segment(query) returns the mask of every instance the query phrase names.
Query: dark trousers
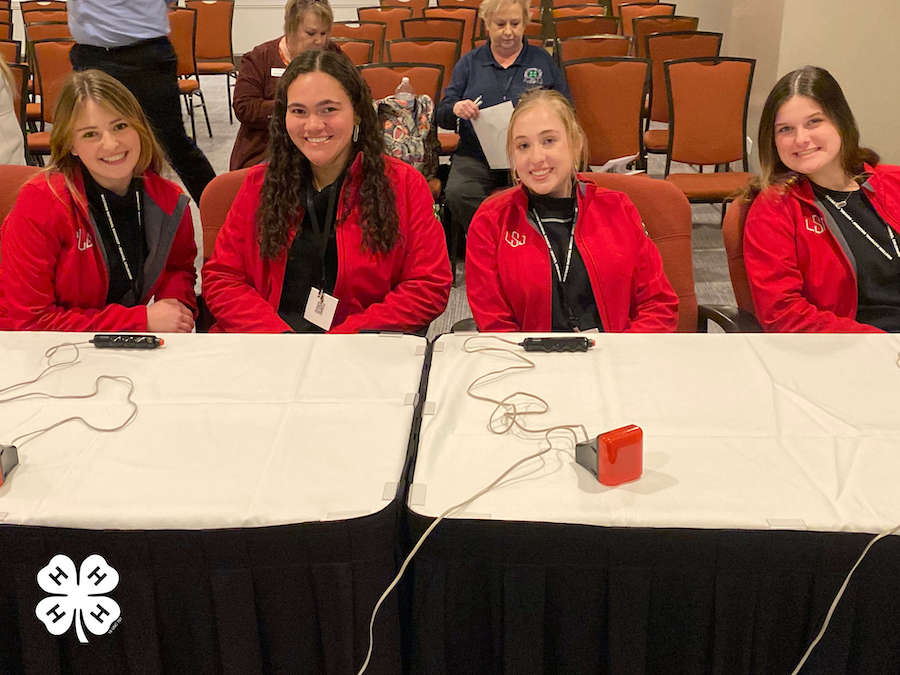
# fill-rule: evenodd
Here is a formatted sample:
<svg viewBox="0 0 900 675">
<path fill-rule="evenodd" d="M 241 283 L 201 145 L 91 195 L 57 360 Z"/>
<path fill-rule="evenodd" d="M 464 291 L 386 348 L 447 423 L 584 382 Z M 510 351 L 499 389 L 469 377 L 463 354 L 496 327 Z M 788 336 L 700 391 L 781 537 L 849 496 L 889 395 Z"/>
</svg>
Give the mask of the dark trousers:
<svg viewBox="0 0 900 675">
<path fill-rule="evenodd" d="M 207 158 L 185 131 L 181 112 L 176 73 L 176 58 L 174 49 L 168 39 L 164 37 L 125 47 L 109 49 L 77 44 L 71 49 L 70 58 L 74 70 L 97 69 L 104 71 L 124 84 L 138 100 L 173 168 L 194 200 L 198 204 L 204 187 L 216 176 Z"/>
<path fill-rule="evenodd" d="M 454 222 L 467 232 L 471 220 L 482 201 L 496 189 L 511 186 L 510 174 L 508 170 L 493 170 L 482 160 L 463 155 L 453 155 L 450 171 L 445 189 L 445 198 Z"/>
</svg>

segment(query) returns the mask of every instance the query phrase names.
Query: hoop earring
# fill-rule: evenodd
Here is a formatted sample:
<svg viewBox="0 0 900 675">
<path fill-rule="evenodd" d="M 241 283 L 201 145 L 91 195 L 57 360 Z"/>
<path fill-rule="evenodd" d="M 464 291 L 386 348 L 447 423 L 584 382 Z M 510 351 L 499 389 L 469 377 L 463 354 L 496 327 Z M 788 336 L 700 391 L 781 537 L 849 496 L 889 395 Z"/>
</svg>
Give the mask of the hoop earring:
<svg viewBox="0 0 900 675">
<path fill-rule="evenodd" d="M 352 140 L 355 144 L 358 140 L 359 134 L 359 123 L 355 124 L 354 125 L 352 137 Z"/>
</svg>

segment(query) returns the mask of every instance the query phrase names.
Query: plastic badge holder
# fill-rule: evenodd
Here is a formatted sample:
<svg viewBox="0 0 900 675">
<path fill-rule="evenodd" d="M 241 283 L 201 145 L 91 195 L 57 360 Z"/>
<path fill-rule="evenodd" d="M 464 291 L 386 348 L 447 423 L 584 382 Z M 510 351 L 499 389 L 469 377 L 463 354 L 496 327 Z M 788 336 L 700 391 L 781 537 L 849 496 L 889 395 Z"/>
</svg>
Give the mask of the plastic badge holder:
<svg viewBox="0 0 900 675">
<path fill-rule="evenodd" d="M 576 461 L 594 474 L 598 481 L 606 485 L 613 486 L 638 479 L 642 474 L 642 452 L 643 438 L 642 429 L 635 425 L 629 425 L 601 434 L 593 441 L 576 444 Z"/>
</svg>

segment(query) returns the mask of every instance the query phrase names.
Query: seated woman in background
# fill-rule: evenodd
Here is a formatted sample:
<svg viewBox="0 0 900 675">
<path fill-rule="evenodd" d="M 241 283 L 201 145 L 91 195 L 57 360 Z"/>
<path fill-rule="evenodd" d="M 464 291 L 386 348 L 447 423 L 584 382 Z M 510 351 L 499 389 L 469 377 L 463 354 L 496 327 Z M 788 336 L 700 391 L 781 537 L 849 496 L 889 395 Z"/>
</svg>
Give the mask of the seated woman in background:
<svg viewBox="0 0 900 675">
<path fill-rule="evenodd" d="M 264 161 L 269 135 L 269 123 L 274 107 L 275 94 L 281 75 L 291 60 L 308 49 L 327 49 L 340 52 L 339 46 L 329 39 L 334 16 L 327 0 L 288 0 L 284 9 L 284 35 L 259 45 L 243 55 L 233 94 L 233 106 L 235 114 L 241 124 L 236 137 L 230 161 L 230 171 L 255 165 Z"/>
<path fill-rule="evenodd" d="M 546 50 L 530 45 L 524 38 L 525 25 L 529 19 L 529 0 L 482 0 L 478 15 L 484 22 L 489 38 L 487 43 L 465 54 L 454 67 L 451 79 L 436 112 L 437 124 L 446 129 L 458 129 L 459 145 L 454 153 L 445 192 L 446 202 L 454 221 L 466 230 L 479 205 L 494 189 L 509 186 L 509 173 L 505 170 L 491 170 L 470 121 L 479 117 L 479 109 L 510 101 L 516 105 L 522 93 L 530 89 L 541 88 L 557 90 L 569 98 L 569 91 L 563 76 Z"/>
<path fill-rule="evenodd" d="M 277 91 L 270 142 L 270 163 L 251 168 L 218 235 L 214 251 L 203 270 L 203 294 L 216 321 L 215 329 L 230 332 L 356 332 L 364 330 L 416 331 L 427 326 L 447 306 L 451 277 L 443 230 L 433 214 L 433 201 L 424 177 L 411 166 L 383 154 L 382 134 L 368 89 L 357 70 L 345 56 L 327 51 L 307 51 L 290 63 Z"/>
<path fill-rule="evenodd" d="M 71 75 L 61 90 L 50 137 L 51 165 L 25 185 L 0 231 L 0 327 L 17 330 L 190 332 L 193 328 L 196 297 L 194 293 L 196 245 L 188 199 L 175 184 L 160 177 L 164 156 L 137 101 L 124 85 L 99 70 L 85 70 Z"/>
<path fill-rule="evenodd" d="M 761 116 L 759 132 L 760 179 L 751 189 L 752 204 L 746 219 L 744 235 L 744 258 L 757 317 L 765 330 L 791 332 L 900 332 L 900 167 L 880 165 L 877 153 L 859 146 L 859 130 L 838 82 L 823 68 L 807 66 L 787 74 L 777 82 L 768 97 Z"/>
<path fill-rule="evenodd" d="M 625 194 L 600 188 L 590 181 L 580 181 L 575 171 L 587 164 L 587 140 L 568 101 L 558 92 L 539 90 L 523 95 L 511 119 L 506 143 L 514 182 L 521 184 L 486 200 L 478 210 L 469 229 L 466 257 L 467 298 L 480 331 L 581 331 L 595 328 L 610 332 L 668 332 L 676 329 L 678 300 L 664 273 L 658 250 L 643 229 L 640 214 Z"/>
<path fill-rule="evenodd" d="M 24 144 L 24 139 L 14 106 L 14 93 L 15 85 L 11 70 L 1 58 L 0 61 L 0 165 L 25 165 Z"/>
</svg>

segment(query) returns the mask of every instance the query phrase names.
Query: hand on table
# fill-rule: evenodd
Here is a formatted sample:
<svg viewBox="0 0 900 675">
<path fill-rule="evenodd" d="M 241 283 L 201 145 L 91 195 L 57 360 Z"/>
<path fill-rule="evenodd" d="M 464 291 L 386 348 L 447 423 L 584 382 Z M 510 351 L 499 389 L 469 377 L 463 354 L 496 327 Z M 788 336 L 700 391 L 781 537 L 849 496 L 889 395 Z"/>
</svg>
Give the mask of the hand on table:
<svg viewBox="0 0 900 675">
<path fill-rule="evenodd" d="M 183 304 L 177 300 L 169 298 L 156 301 L 155 303 L 147 308 L 147 318 L 148 330 L 152 332 L 170 332 L 187 333 L 192 331 L 194 324 L 192 312 Z"/>
</svg>

